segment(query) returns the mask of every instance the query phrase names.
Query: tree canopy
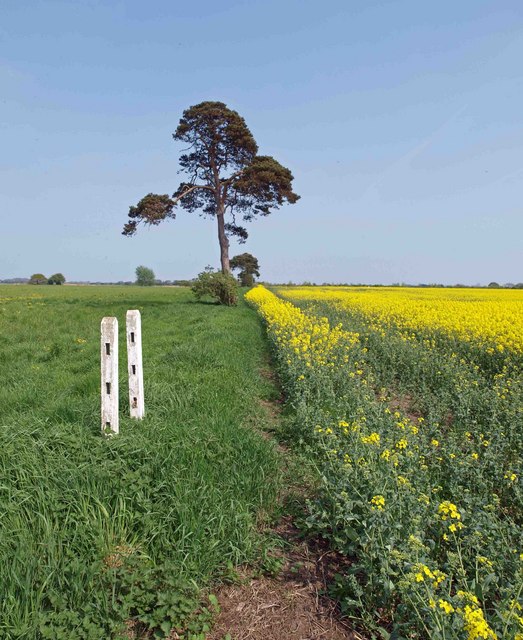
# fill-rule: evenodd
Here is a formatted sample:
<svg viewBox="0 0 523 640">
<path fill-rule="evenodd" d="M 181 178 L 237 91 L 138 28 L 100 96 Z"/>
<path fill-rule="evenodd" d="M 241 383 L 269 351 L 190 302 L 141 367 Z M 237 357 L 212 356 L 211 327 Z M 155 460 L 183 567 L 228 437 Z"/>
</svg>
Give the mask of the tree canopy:
<svg viewBox="0 0 523 640">
<path fill-rule="evenodd" d="M 180 171 L 186 175 L 186 180 L 181 182 L 172 196 L 150 193 L 129 209 L 129 220 L 124 226 L 123 235 L 134 236 L 140 223 L 147 225 L 156 225 L 168 218 L 176 218 L 175 206 L 179 206 L 190 212 L 197 212 L 201 215 L 216 218 L 222 271 L 230 273 L 229 248 L 229 237 L 236 237 L 241 244 L 248 238 L 248 232 L 243 223 L 252 221 L 258 216 L 266 216 L 286 203 L 295 203 L 300 198 L 292 189 L 293 174 L 271 156 L 259 156 L 257 143 L 242 117 L 221 102 L 203 102 L 185 110 L 173 136 L 174 140 L 184 143 L 186 147 L 180 158 Z"/>
<path fill-rule="evenodd" d="M 66 280 L 63 274 L 60 273 L 56 273 L 49 277 L 48 282 L 48 284 L 52 285 L 57 284 L 55 285 L 60 285 L 64 284 Z"/>
<path fill-rule="evenodd" d="M 254 276 L 258 277 L 260 276 L 258 259 L 249 253 L 243 253 L 232 258 L 230 262 L 231 270 L 239 270 L 239 278 L 242 286 L 252 286 L 254 282 Z"/>
<path fill-rule="evenodd" d="M 48 278 L 44 275 L 40 273 L 36 273 L 32 275 L 31 276 L 29 280 L 29 284 L 34 284 L 38 285 L 47 284 L 48 282 Z"/>
<path fill-rule="evenodd" d="M 136 268 L 136 284 L 142 286 L 150 286 L 154 285 L 155 281 L 155 275 L 153 270 L 147 267 L 141 265 Z"/>
</svg>

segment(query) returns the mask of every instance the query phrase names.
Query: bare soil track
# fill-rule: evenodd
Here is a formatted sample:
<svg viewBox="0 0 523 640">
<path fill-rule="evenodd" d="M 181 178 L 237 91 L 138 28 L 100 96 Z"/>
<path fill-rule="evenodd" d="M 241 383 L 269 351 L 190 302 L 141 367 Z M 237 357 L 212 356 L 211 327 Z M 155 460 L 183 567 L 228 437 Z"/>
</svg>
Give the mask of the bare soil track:
<svg viewBox="0 0 523 640">
<path fill-rule="evenodd" d="M 292 517 L 286 515 L 273 531 L 286 543 L 281 555 L 282 567 L 276 576 L 256 575 L 248 567 L 242 570 L 238 584 L 225 585 L 216 593 L 221 609 L 207 640 L 222 640 L 229 637 L 233 640 L 356 640 L 362 638 L 342 621 L 336 604 L 325 595 L 328 583 L 336 572 L 343 570 L 344 561 L 320 541 L 303 541 L 292 521 Z M 275 401 L 262 400 L 260 404 L 269 424 L 279 420 L 284 399 L 282 395 Z M 278 382 L 273 370 L 269 366 L 261 371 L 262 375 L 278 387 Z M 278 449 L 282 457 L 289 455 L 288 448 L 278 443 Z M 264 437 L 274 437 L 269 433 L 263 432 Z"/>
<path fill-rule="evenodd" d="M 361 638 L 342 621 L 334 602 L 322 595 L 333 572 L 340 569 L 339 558 L 320 543 L 305 542 L 301 540 L 290 518 L 285 518 L 276 530 L 289 545 L 283 558 L 283 569 L 274 577 L 252 575 L 248 570 L 243 572 L 241 583 L 222 587 L 217 594 L 221 611 L 207 640 L 222 640 L 228 633 L 232 640 L 357 640 Z"/>
</svg>

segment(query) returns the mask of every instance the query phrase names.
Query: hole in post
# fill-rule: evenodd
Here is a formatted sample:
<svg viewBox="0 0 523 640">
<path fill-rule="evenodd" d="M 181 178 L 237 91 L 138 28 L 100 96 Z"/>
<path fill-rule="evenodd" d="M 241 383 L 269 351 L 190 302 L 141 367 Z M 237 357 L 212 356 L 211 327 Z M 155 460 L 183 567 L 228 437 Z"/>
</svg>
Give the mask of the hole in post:
<svg viewBox="0 0 523 640">
<path fill-rule="evenodd" d="M 133 397 L 133 401 L 132 405 L 134 409 L 135 408 L 137 407 L 137 398 L 135 397 Z"/>
<path fill-rule="evenodd" d="M 111 351 L 110 350 L 110 343 L 105 343 L 105 347 L 106 355 L 110 355 Z"/>
<path fill-rule="evenodd" d="M 132 370 L 132 374 L 135 375 L 136 373 L 136 365 L 133 365 L 131 366 Z"/>
<path fill-rule="evenodd" d="M 106 393 L 109 394 L 111 393 L 111 384 L 110 382 L 106 382 Z"/>
<path fill-rule="evenodd" d="M 135 341 L 135 335 L 133 331 L 132 333 L 131 331 L 130 336 L 131 343 L 134 343 Z"/>
</svg>

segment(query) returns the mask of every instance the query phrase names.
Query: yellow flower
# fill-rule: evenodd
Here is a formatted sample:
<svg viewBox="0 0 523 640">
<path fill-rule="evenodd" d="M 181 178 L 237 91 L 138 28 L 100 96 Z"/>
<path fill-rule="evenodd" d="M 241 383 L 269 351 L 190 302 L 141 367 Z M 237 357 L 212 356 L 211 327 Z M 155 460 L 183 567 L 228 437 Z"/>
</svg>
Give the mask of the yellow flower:
<svg viewBox="0 0 523 640">
<path fill-rule="evenodd" d="M 493 563 L 487 558 L 483 556 L 477 556 L 477 559 L 479 563 L 485 566 L 489 569 L 490 569 L 493 567 Z"/>
<path fill-rule="evenodd" d="M 469 592 L 458 590 L 457 593 L 458 598 L 465 600 L 467 602 L 471 603 L 471 604 L 479 606 L 479 602 L 477 597 L 473 594 Z"/>
<path fill-rule="evenodd" d="M 443 610 L 447 615 L 449 615 L 455 611 L 454 607 L 448 602 L 442 599 L 439 599 L 438 604 L 439 608 Z"/>
<path fill-rule="evenodd" d="M 370 501 L 371 504 L 373 509 L 381 510 L 383 509 L 385 505 L 385 501 L 384 496 L 380 495 L 375 495 Z"/>
<path fill-rule="evenodd" d="M 480 608 L 474 606 L 466 605 L 463 611 L 464 629 L 468 634 L 468 640 L 476 640 L 480 638 L 486 640 L 497 640 L 497 635 L 492 631 L 484 617 L 483 612 Z"/>
<path fill-rule="evenodd" d="M 444 573 L 437 569 L 436 568 L 433 572 L 433 586 L 434 588 L 438 588 L 441 583 L 445 580 L 447 576 Z"/>
<path fill-rule="evenodd" d="M 458 510 L 455 504 L 454 504 L 449 501 L 443 501 L 438 507 L 438 512 L 442 520 L 446 520 L 450 517 L 452 519 L 461 520 L 461 515 Z"/>
<path fill-rule="evenodd" d="M 427 579 L 432 580 L 435 587 L 439 586 L 439 585 L 447 576 L 440 571 L 436 570 L 432 571 L 428 566 L 422 563 L 416 563 L 413 567 L 412 576 L 416 582 L 423 582 Z"/>
<path fill-rule="evenodd" d="M 377 447 L 380 443 L 380 434 L 374 432 L 367 436 L 362 436 L 360 441 L 364 444 L 376 445 Z"/>
</svg>

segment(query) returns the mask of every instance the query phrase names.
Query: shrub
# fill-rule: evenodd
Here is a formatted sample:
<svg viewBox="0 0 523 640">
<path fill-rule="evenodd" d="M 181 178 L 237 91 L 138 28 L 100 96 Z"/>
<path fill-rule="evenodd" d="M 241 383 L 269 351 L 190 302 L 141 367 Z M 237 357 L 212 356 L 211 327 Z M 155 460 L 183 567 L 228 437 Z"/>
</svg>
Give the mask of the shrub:
<svg viewBox="0 0 523 640">
<path fill-rule="evenodd" d="M 220 271 L 216 271 L 208 266 L 204 271 L 199 274 L 192 287 L 192 291 L 198 299 L 208 296 L 216 300 L 220 304 L 231 306 L 236 305 L 238 300 L 238 284 L 235 278 L 229 274 L 225 274 Z"/>
</svg>

